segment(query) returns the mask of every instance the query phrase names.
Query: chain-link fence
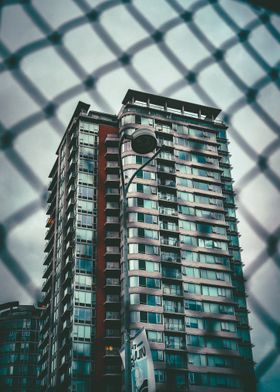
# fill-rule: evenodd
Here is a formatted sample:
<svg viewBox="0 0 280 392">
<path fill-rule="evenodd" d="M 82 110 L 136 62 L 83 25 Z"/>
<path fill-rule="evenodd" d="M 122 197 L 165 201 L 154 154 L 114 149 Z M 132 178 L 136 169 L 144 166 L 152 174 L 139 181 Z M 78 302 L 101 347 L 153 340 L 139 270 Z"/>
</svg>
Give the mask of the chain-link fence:
<svg viewBox="0 0 280 392">
<path fill-rule="evenodd" d="M 278 278 L 280 262 L 278 242 L 279 238 L 279 199 L 280 179 L 278 170 L 280 149 L 279 128 L 277 122 L 279 95 L 279 61 L 280 19 L 276 2 L 265 1 L 201 0 L 143 0 L 103 1 L 69 0 L 41 2 L 37 0 L 1 0 L 1 16 L 0 69 L 1 75 L 0 160 L 1 206 L 0 245 L 2 286 L 7 295 L 2 294 L 2 300 L 20 299 L 25 291 L 31 299 L 39 298 L 43 243 L 42 222 L 46 199 L 46 178 L 53 162 L 55 149 L 78 99 L 90 103 L 95 109 L 112 113 L 116 111 L 127 89 L 132 88 L 222 108 L 224 121 L 229 125 L 234 179 L 238 179 L 235 189 L 237 193 L 246 277 L 249 294 L 249 306 L 252 312 L 253 340 L 255 344 L 256 373 L 262 390 L 276 392 L 279 362 L 279 310 L 277 315 Z"/>
</svg>

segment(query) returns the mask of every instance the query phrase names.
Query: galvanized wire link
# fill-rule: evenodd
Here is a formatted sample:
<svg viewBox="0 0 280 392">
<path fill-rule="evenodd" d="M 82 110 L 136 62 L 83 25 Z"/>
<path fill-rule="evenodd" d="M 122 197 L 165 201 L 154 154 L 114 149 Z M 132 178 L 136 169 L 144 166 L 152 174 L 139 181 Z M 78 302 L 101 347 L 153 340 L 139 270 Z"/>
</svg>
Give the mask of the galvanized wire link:
<svg viewBox="0 0 280 392">
<path fill-rule="evenodd" d="M 87 0 L 72 0 L 80 12 L 75 16 L 54 29 L 43 14 L 29 0 L 1 0 L 0 5 L 0 22 L 2 22 L 4 11 L 10 7 L 18 6 L 40 32 L 42 36 L 29 42 L 12 52 L 4 42 L 0 40 L 0 75 L 8 72 L 15 82 L 30 98 L 36 109 L 30 114 L 24 116 L 6 130 L 4 124 L 0 122 L 0 150 L 29 187 L 38 194 L 38 198 L 11 213 L 0 226 L 0 254 L 1 260 L 17 281 L 34 298 L 38 298 L 39 292 L 21 260 L 14 257 L 10 252 L 7 239 L 14 228 L 24 223 L 29 217 L 45 207 L 46 201 L 45 179 L 40 179 L 24 156 L 14 148 L 17 138 L 27 132 L 34 126 L 46 123 L 61 137 L 64 127 L 58 115 L 60 107 L 74 98 L 78 99 L 83 92 L 87 92 L 94 103 L 98 101 L 104 111 L 114 113 L 108 98 L 103 95 L 98 86 L 105 77 L 116 71 L 124 70 L 130 78 L 134 80 L 140 90 L 170 96 L 180 92 L 186 85 L 190 86 L 203 103 L 207 105 L 217 106 L 215 100 L 204 87 L 200 77 L 206 69 L 214 65 L 218 66 L 220 73 L 229 83 L 233 83 L 239 93 L 237 99 L 228 106 L 223 108 L 224 119 L 231 129 L 231 136 L 242 152 L 256 164 L 236 183 L 236 190 L 240 211 L 247 222 L 253 228 L 258 239 L 265 244 L 265 248 L 250 263 L 245 270 L 250 294 L 249 303 L 252 310 L 264 327 L 271 332 L 275 340 L 275 347 L 257 364 L 256 371 L 257 377 L 260 381 L 279 357 L 279 340 L 280 324 L 271 314 L 269 308 L 265 309 L 253 291 L 250 283 L 254 275 L 266 263 L 270 263 L 271 268 L 280 269 L 279 243 L 280 227 L 274 230 L 264 226 L 257 216 L 252 214 L 242 199 L 242 193 L 259 176 L 263 175 L 277 193 L 280 189 L 280 180 L 279 171 L 272 166 L 269 160 L 271 155 L 280 152 L 279 125 L 258 99 L 261 93 L 271 84 L 278 93 L 280 84 L 279 71 L 280 60 L 272 65 L 263 53 L 250 42 L 250 37 L 254 31 L 262 27 L 267 35 L 276 42 L 280 43 L 280 34 L 272 20 L 275 12 L 280 12 L 276 3 L 259 0 L 239 1 L 248 7 L 254 16 L 245 25 L 240 26 L 228 11 L 224 1 L 212 0 L 201 0 L 186 2 L 171 0 L 165 1 L 173 12 L 168 20 L 156 27 L 137 5 L 137 1 L 127 0 L 119 1 L 105 0 L 93 8 Z M 62 61 L 76 77 L 78 82 L 50 99 L 26 73 L 21 65 L 31 55 L 39 56 L 41 49 L 52 48 Z M 86 25 L 108 50 L 113 59 L 94 68 L 89 73 L 65 43 L 68 35 Z M 169 84 L 162 87 L 162 91 L 155 91 L 148 76 L 141 73 L 133 60 L 144 51 L 151 48 L 156 49 L 165 59 L 178 77 Z M 134 42 L 124 51 L 110 30 L 102 22 L 102 18 L 114 11 L 115 7 L 122 7 L 134 23 L 145 32 L 144 36 Z M 234 119 L 244 108 L 248 108 L 274 134 L 275 139 L 260 151 L 255 150 L 250 144 L 245 134 L 235 126 Z M 168 43 L 167 35 L 180 26 L 186 26 L 194 39 L 198 39 L 206 53 L 191 69 Z M 227 53 L 241 45 L 249 58 L 259 67 L 259 78 L 252 84 L 247 84 L 227 59 Z M 217 23 L 222 23 L 231 31 L 231 35 L 219 46 L 212 42 L 196 19 L 209 6 L 217 19 Z"/>
</svg>

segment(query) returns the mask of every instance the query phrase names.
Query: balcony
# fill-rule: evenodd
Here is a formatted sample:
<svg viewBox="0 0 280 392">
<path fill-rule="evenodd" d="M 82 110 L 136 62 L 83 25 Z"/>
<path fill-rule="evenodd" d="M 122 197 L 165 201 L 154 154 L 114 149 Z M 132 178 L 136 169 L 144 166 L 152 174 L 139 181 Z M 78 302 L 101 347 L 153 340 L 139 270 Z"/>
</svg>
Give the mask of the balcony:
<svg viewBox="0 0 280 392">
<path fill-rule="evenodd" d="M 182 277 L 182 275 L 181 271 L 178 270 L 164 269 L 162 271 L 162 277 L 169 279 L 179 279 L 179 281 Z"/>
<path fill-rule="evenodd" d="M 180 304 L 164 304 L 164 308 L 163 306 L 164 312 L 169 313 L 179 313 L 184 314 L 184 307 Z"/>
<path fill-rule="evenodd" d="M 43 275 L 43 279 L 48 277 L 50 274 L 52 270 L 52 263 L 50 263 L 44 268 Z"/>
<path fill-rule="evenodd" d="M 56 175 L 53 176 L 49 183 L 48 188 L 49 191 L 53 191 L 54 188 L 57 182 L 57 172 Z"/>
<path fill-rule="evenodd" d="M 112 271 L 118 271 L 120 270 L 120 266 L 119 262 L 107 261 L 105 266 L 105 270 Z"/>
<path fill-rule="evenodd" d="M 176 216 L 178 215 L 177 211 L 173 208 L 161 207 L 159 207 L 159 212 L 161 215 L 168 216 Z"/>
<path fill-rule="evenodd" d="M 176 181 L 172 180 L 165 178 L 167 179 L 159 179 L 158 182 L 158 186 L 161 187 L 161 186 L 164 187 L 175 188 L 176 186 Z"/>
<path fill-rule="evenodd" d="M 182 291 L 180 287 L 163 287 L 163 293 L 164 295 L 175 296 L 182 296 Z"/>
<path fill-rule="evenodd" d="M 117 216 L 107 216 L 106 219 L 106 224 L 119 224 L 120 222 L 119 217 Z"/>
<path fill-rule="evenodd" d="M 109 346 L 105 346 L 105 356 L 118 356 L 119 358 L 119 347 Z"/>
<path fill-rule="evenodd" d="M 110 183 L 118 184 L 120 179 L 118 174 L 107 174 L 105 181 L 107 184 Z"/>
<path fill-rule="evenodd" d="M 166 193 L 159 192 L 158 194 L 159 200 L 163 200 L 165 201 L 174 203 L 177 202 L 177 197 L 175 195 Z"/>
<path fill-rule="evenodd" d="M 105 321 L 120 321 L 120 312 L 112 311 L 106 311 L 105 317 Z"/>
<path fill-rule="evenodd" d="M 46 244 L 45 246 L 44 253 L 47 253 L 51 251 L 54 245 L 54 242 L 52 237 Z"/>
<path fill-rule="evenodd" d="M 106 296 L 105 303 L 108 304 L 120 304 L 120 296 L 116 294 L 107 294 Z"/>
<path fill-rule="evenodd" d="M 174 247 L 178 247 L 179 245 L 179 240 L 178 238 L 174 238 L 170 237 L 166 238 L 161 237 L 160 242 L 161 245 L 171 246 Z"/>
<path fill-rule="evenodd" d="M 106 287 L 111 286 L 116 287 L 120 287 L 120 282 L 119 278 L 106 278 L 105 285 Z"/>
<path fill-rule="evenodd" d="M 48 278 L 48 279 L 45 280 L 43 284 L 42 289 L 43 292 L 47 292 L 51 285 L 52 281 L 52 277 L 51 274 Z"/>
<path fill-rule="evenodd" d="M 119 150 L 118 147 L 107 147 L 106 151 L 106 155 L 117 155 L 119 154 Z"/>
<path fill-rule="evenodd" d="M 170 174 L 175 174 L 175 168 L 173 167 L 166 166 L 160 165 L 159 164 L 157 168 L 159 172 Z"/>
<path fill-rule="evenodd" d="M 105 329 L 105 337 L 108 338 L 117 338 L 119 339 L 121 337 L 121 333 L 119 329 L 115 328 L 109 328 Z"/>
<path fill-rule="evenodd" d="M 119 376 L 121 372 L 120 367 L 121 366 L 115 365 L 106 365 L 105 370 L 105 375 L 117 375 Z"/>
<path fill-rule="evenodd" d="M 106 202 L 106 208 L 107 212 L 109 210 L 119 210 L 120 207 L 118 202 Z"/>
<path fill-rule="evenodd" d="M 104 254 L 109 255 L 119 255 L 120 253 L 120 248 L 116 246 L 106 246 L 106 253 Z"/>
<path fill-rule="evenodd" d="M 177 332 L 185 332 L 185 328 L 184 324 L 165 323 L 164 326 L 165 330 Z"/>
</svg>

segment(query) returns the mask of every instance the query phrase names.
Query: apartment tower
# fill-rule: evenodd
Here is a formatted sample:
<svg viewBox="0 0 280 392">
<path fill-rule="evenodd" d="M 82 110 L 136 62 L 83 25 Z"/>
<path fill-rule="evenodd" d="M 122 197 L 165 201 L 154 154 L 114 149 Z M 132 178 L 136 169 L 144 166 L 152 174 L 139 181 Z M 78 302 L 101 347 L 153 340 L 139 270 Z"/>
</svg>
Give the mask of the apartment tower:
<svg viewBox="0 0 280 392">
<path fill-rule="evenodd" d="M 39 331 L 39 325 L 40 309 L 32 305 L 19 305 L 18 301 L 5 303 L 0 305 L 0 391 L 7 392 L 40 392 L 40 384 L 38 378 L 38 353 Z"/>
<path fill-rule="evenodd" d="M 237 226 L 236 213 L 225 124 L 217 118 L 218 109 L 128 89 L 118 116 L 90 110 L 89 105 L 79 102 L 57 151 L 57 158 L 50 174 L 45 258 L 43 311 L 40 347 L 40 376 L 44 391 L 98 391 L 115 392 L 124 390 L 119 350 L 122 344 L 123 328 L 123 297 L 124 279 L 122 262 L 121 191 L 119 153 L 120 135 L 144 128 L 154 130 L 159 144 L 165 146 L 161 153 L 139 172 L 129 188 L 127 216 L 129 263 L 130 328 L 132 337 L 143 326 L 146 330 L 154 362 L 157 391 L 178 391 L 201 392 L 212 391 L 237 392 L 254 391 L 255 387 L 251 345 Z M 135 171 L 153 155 L 140 155 L 132 151 L 130 140 L 125 140 L 120 149 L 125 181 L 129 180 Z"/>
</svg>

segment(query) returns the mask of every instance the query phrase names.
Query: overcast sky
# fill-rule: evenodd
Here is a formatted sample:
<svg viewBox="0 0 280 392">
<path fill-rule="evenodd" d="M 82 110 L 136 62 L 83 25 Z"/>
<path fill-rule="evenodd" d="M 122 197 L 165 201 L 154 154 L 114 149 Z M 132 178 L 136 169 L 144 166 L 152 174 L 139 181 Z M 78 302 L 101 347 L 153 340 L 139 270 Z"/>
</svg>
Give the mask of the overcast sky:
<svg viewBox="0 0 280 392">
<path fill-rule="evenodd" d="M 132 88 L 203 104 L 214 104 L 231 117 L 229 135 L 233 178 L 238 189 L 241 205 L 265 228 L 262 236 L 256 234 L 252 223 L 241 209 L 238 214 L 245 271 L 251 272 L 250 266 L 262 251 L 261 268 L 248 280 L 248 292 L 254 295 L 275 320 L 280 321 L 279 308 L 279 283 L 280 273 L 273 260 L 266 257 L 265 230 L 269 233 L 279 228 L 279 192 L 264 173 L 259 175 L 256 164 L 256 156 L 267 149 L 268 163 L 272 171 L 271 178 L 278 173 L 280 160 L 279 139 L 273 129 L 279 120 L 279 80 L 273 82 L 267 72 L 269 67 L 279 67 L 279 44 L 275 38 L 280 30 L 280 16 L 271 16 L 267 27 L 257 18 L 259 12 L 238 1 L 220 0 L 215 7 L 206 1 L 177 0 L 137 0 L 125 6 L 119 1 L 105 1 L 35 0 L 25 9 L 11 2 L 3 7 L 1 18 L 0 75 L 0 123 L 3 132 L 23 130 L 14 140 L 13 147 L 19 159 L 23 159 L 35 174 L 29 184 L 15 166 L 10 149 L 0 152 L 1 222 L 10 222 L 8 218 L 31 202 L 39 202 L 49 180 L 48 175 L 55 159 L 55 152 L 78 100 L 89 103 L 94 110 L 118 112 L 127 89 Z M 43 253 L 46 215 L 43 203 L 41 208 L 32 210 L 18 225 L 13 225 L 7 236 L 8 249 L 30 276 L 37 287 L 42 285 Z M 259 362 L 275 345 L 274 337 L 253 310 L 250 316 L 255 361 Z M 1 262 L 0 267 L 1 290 L 0 302 L 18 300 L 22 303 L 32 303 L 32 299 Z M 277 392 L 280 384 L 279 367 L 279 358 L 261 380 L 259 391 Z M 246 88 L 258 88 L 257 105 L 246 102 Z M 41 110 L 51 102 L 56 104 L 55 116 L 47 119 Z M 246 43 L 237 40 L 234 30 L 249 30 L 250 34 Z M 212 54 L 223 47 L 224 56 L 220 64 L 216 61 Z M 239 144 L 238 134 L 249 144 L 247 153 Z M 86 90 L 84 80 L 93 77 L 94 86 Z M 198 73 L 195 83 L 184 77 L 191 72 Z M 116 60 L 125 53 L 130 57 L 130 64 Z M 252 169 L 252 181 L 239 182 Z M 20 55 L 20 68 L 9 67 Z M 103 12 L 92 12 L 89 19 L 84 15 L 95 7 Z M 61 33 L 52 36 L 55 47 L 46 37 L 57 31 Z M 265 112 L 271 116 L 264 121 Z M 178 18 L 178 13 L 184 14 L 184 18 Z M 226 17 L 231 19 L 230 24 L 225 22 Z"/>
</svg>

